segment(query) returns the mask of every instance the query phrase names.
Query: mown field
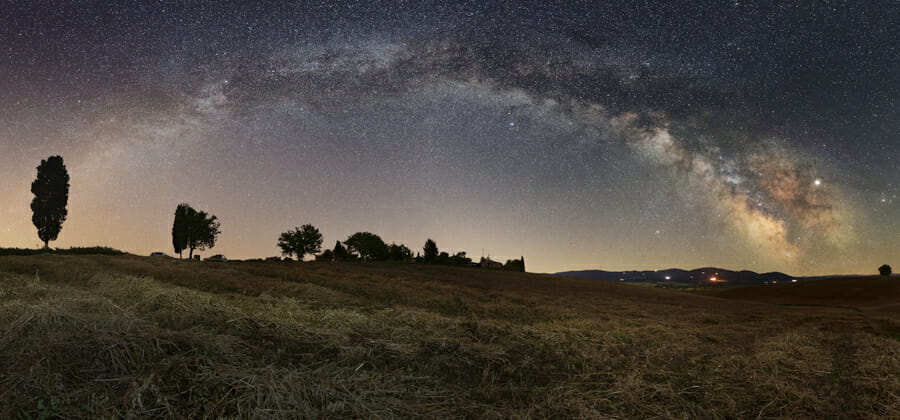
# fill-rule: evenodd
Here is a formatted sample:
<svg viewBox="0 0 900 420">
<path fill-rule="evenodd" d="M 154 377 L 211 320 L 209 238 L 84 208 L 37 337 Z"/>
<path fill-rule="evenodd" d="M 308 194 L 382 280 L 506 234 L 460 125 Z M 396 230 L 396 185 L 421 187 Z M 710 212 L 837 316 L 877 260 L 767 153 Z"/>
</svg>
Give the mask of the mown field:
<svg viewBox="0 0 900 420">
<path fill-rule="evenodd" d="M 810 302 L 770 301 L 736 288 L 719 297 L 562 277 L 460 268 L 396 264 L 243 262 L 207 263 L 128 256 L 41 255 L 0 257 L 0 418 L 255 418 L 429 417 L 433 418 L 900 418 L 900 300 L 897 295 L 832 303 L 827 299 Z"/>
</svg>

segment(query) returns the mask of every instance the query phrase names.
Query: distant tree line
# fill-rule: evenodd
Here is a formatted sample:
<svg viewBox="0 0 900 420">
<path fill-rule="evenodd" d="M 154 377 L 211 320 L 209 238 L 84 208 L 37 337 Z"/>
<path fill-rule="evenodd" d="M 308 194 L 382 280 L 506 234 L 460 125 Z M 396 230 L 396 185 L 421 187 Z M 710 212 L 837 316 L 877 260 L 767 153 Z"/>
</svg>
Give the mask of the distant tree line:
<svg viewBox="0 0 900 420">
<path fill-rule="evenodd" d="M 427 238 L 421 253 L 414 254 L 405 244 L 387 244 L 376 234 L 369 232 L 356 232 L 343 241 L 337 241 L 332 249 L 321 250 L 323 239 L 319 230 L 310 224 L 306 224 L 285 232 L 278 237 L 277 245 L 288 259 L 294 257 L 301 261 L 308 255 L 313 255 L 317 261 L 386 261 L 463 266 L 482 266 L 488 268 L 500 268 L 516 271 L 524 271 L 524 259 L 507 261 L 505 265 L 484 258 L 477 264 L 463 251 L 450 256 L 447 252 L 440 252 L 435 241 Z M 37 176 L 31 186 L 34 197 L 31 204 L 33 225 L 37 228 L 38 236 L 44 244 L 44 250 L 49 250 L 49 242 L 57 240 L 68 215 L 67 209 L 70 178 L 62 156 L 51 156 L 37 166 Z M 190 204 L 182 203 L 175 208 L 172 230 L 173 251 L 183 258 L 183 251 L 189 251 L 188 257 L 193 259 L 195 250 L 213 249 L 221 232 L 221 225 L 216 216 L 194 208 Z M 88 248 L 74 248 L 56 251 L 74 254 L 87 253 L 116 254 L 120 251 L 102 247 Z M 2 255 L 28 255 L 33 250 L 4 249 Z"/>
<path fill-rule="evenodd" d="M 67 249 L 58 248 L 54 249 L 45 248 L 41 249 L 6 248 L 0 248 L 0 256 L 28 256 L 41 254 L 49 252 L 56 254 L 67 255 L 123 255 L 126 253 L 119 250 L 107 247 L 72 247 Z"/>
<path fill-rule="evenodd" d="M 317 261 L 386 261 L 413 262 L 439 265 L 472 266 L 525 272 L 524 258 L 508 260 L 503 264 L 484 257 L 476 264 L 464 251 L 451 255 L 446 252 L 440 252 L 435 241 L 430 238 L 426 240 L 421 253 L 414 256 L 411 250 L 403 244 L 386 244 L 378 235 L 368 232 L 358 232 L 351 235 L 343 242 L 337 241 L 332 249 L 321 250 L 322 234 L 310 223 L 283 233 L 279 236 L 277 244 L 283 255 L 303 260 L 306 255 L 314 255 Z M 48 242 L 57 240 L 68 215 L 67 209 L 70 178 L 62 157 L 57 155 L 43 159 L 37 169 L 37 175 L 30 188 L 34 196 L 31 204 L 33 224 L 44 247 L 42 251 L 13 248 L 0 248 L 0 255 L 29 255 L 50 250 Z M 221 232 L 217 217 L 204 211 L 198 211 L 185 202 L 176 207 L 172 231 L 173 251 L 181 256 L 186 249 L 191 259 L 195 250 L 204 250 L 213 248 Z M 105 247 L 90 247 L 65 250 L 58 249 L 53 252 L 73 254 L 119 254 L 123 252 Z M 887 263 L 877 268 L 882 276 L 892 275 L 892 269 Z"/>
<path fill-rule="evenodd" d="M 282 251 L 282 255 L 288 258 L 295 257 L 301 261 L 308 255 L 313 255 L 316 261 L 358 261 L 362 262 L 385 261 L 441 265 L 497 268 L 512 271 L 525 272 L 524 258 L 509 260 L 504 264 L 483 258 L 479 263 L 474 263 L 464 250 L 451 256 L 446 252 L 440 252 L 435 241 L 430 238 L 426 240 L 421 252 L 414 256 L 412 250 L 405 245 L 393 243 L 387 244 L 376 234 L 369 232 L 356 232 L 343 241 L 337 241 L 332 249 L 321 250 L 322 236 L 318 229 L 309 223 L 282 233 L 278 238 L 277 245 Z"/>
</svg>

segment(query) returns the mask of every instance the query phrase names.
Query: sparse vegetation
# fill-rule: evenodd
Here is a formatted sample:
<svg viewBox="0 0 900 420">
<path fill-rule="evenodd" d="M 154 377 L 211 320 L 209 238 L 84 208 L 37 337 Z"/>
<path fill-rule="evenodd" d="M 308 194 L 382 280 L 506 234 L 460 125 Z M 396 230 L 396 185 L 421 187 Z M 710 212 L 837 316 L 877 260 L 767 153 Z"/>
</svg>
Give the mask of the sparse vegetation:
<svg viewBox="0 0 900 420">
<path fill-rule="evenodd" d="M 788 306 L 734 301 L 679 292 L 565 277 L 411 264 L 288 264 L 257 262 L 205 265 L 132 256 L 77 256 L 52 254 L 0 259 L 0 417 L 127 418 L 308 418 L 312 417 L 543 418 L 888 418 L 900 416 L 900 304 L 895 293 L 890 300 L 855 300 L 835 306 Z M 743 300 L 751 288 L 729 290 Z M 810 287 L 810 282 L 783 287 Z"/>
<path fill-rule="evenodd" d="M 892 274 L 892 269 L 889 264 L 885 264 L 879 267 L 879 271 L 880 275 L 884 276 L 888 276 Z"/>
</svg>

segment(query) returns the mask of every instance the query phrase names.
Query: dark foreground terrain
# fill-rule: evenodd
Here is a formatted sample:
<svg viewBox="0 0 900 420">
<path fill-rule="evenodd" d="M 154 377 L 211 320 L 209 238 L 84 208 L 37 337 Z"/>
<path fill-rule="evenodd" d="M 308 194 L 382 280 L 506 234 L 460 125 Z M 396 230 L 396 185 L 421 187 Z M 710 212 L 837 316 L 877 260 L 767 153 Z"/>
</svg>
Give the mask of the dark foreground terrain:
<svg viewBox="0 0 900 420">
<path fill-rule="evenodd" d="M 832 279 L 818 286 L 841 293 L 816 292 L 816 281 L 796 285 L 812 289 L 749 288 L 725 290 L 717 297 L 565 277 L 418 265 L 255 262 L 208 263 L 127 256 L 38 255 L 0 258 L 0 418 L 94 418 L 346 417 L 765 418 L 853 418 L 900 417 L 900 298 L 895 279 Z"/>
</svg>

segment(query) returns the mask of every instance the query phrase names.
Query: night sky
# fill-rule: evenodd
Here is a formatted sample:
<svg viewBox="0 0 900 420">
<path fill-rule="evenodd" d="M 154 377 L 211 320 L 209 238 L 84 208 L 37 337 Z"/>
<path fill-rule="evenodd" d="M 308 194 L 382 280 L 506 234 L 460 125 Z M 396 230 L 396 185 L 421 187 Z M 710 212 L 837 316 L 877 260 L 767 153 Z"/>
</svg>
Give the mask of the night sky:
<svg viewBox="0 0 900 420">
<path fill-rule="evenodd" d="M 68 218 L 54 247 L 105 245 L 140 254 L 171 250 L 171 224 L 176 205 L 182 201 L 219 216 L 223 230 L 214 252 L 236 259 L 278 255 L 277 234 L 308 222 L 321 229 L 327 247 L 357 231 L 369 231 L 418 251 L 432 237 L 442 250 L 502 260 L 524 256 L 529 272 L 549 272 L 594 268 L 609 270 L 716 267 L 797 274 L 872 273 L 883 263 L 900 264 L 900 4 L 892 1 L 765 2 L 728 1 L 509 2 L 491 1 L 331 1 L 282 3 L 217 1 L 189 6 L 159 2 L 39 2 L 2 0 L 0 14 L 0 247 L 40 247 L 31 219 L 29 188 L 41 159 L 62 154 L 71 176 Z"/>
</svg>

